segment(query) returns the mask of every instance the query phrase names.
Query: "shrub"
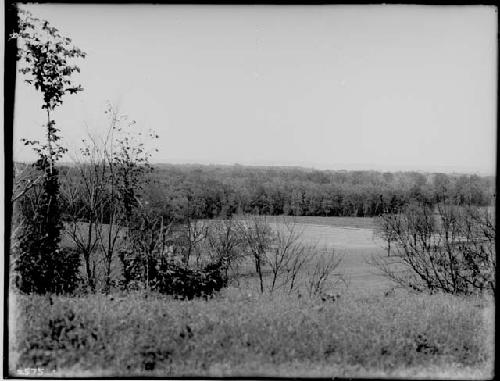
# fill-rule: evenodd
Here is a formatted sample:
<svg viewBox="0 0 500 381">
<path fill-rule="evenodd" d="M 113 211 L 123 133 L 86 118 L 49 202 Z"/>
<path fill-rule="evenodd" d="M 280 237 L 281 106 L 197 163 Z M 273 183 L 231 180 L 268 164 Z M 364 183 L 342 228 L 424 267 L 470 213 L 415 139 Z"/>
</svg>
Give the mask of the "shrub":
<svg viewBox="0 0 500 381">
<path fill-rule="evenodd" d="M 121 263 L 122 271 L 122 276 L 121 285 L 123 289 L 128 290 L 132 290 L 140 288 L 140 284 L 146 283 L 144 278 L 143 280 L 144 268 L 144 262 L 142 257 L 134 254 L 131 250 L 125 250 L 123 249 L 118 252 L 118 257 Z"/>
<path fill-rule="evenodd" d="M 207 297 L 212 296 L 216 292 L 227 286 L 228 281 L 226 268 L 223 261 L 213 262 L 200 269 L 193 268 L 178 258 L 174 258 L 169 256 L 151 258 L 146 262 L 142 256 L 138 256 L 122 250 L 119 254 L 123 269 L 122 270 L 123 277 L 122 284 L 124 289 L 139 289 L 144 287 L 153 291 L 157 291 L 162 294 L 171 295 L 177 298 L 190 300 L 196 297 Z"/>
<path fill-rule="evenodd" d="M 201 270 L 195 270 L 190 268 L 184 264 L 180 264 L 164 261 L 158 265 L 158 274 L 154 284 L 154 289 L 163 294 L 172 295 L 181 299 L 185 298 L 189 300 L 198 297 L 203 297 L 207 298 L 223 288 L 227 286 L 227 277 L 225 274 L 224 266 L 220 263 L 213 263 L 209 264 Z"/>
<path fill-rule="evenodd" d="M 77 288 L 79 284 L 79 276 L 80 256 L 75 250 L 69 249 L 57 249 L 53 252 L 46 252 L 43 247 L 33 250 L 29 253 L 25 252 L 20 255 L 16 262 L 16 285 L 22 293 L 33 293 L 41 294 L 45 293 L 66 294 L 72 294 Z"/>
</svg>

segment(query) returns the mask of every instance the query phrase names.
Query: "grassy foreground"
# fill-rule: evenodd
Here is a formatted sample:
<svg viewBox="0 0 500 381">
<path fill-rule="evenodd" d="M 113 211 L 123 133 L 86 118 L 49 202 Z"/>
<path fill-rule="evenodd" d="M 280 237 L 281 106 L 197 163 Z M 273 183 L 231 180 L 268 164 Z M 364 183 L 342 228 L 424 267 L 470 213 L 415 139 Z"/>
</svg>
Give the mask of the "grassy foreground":
<svg viewBox="0 0 500 381">
<path fill-rule="evenodd" d="M 92 296 L 79 298 L 54 297 L 52 305 L 48 297 L 16 295 L 15 327 L 11 326 L 11 373 L 16 374 L 27 368 L 38 368 L 45 375 L 88 376 L 108 375 L 187 376 L 377 376 L 483 378 L 492 376 L 493 354 L 493 303 L 480 299 L 467 299 L 445 295 L 415 295 L 403 293 L 390 297 L 344 295 L 339 301 L 327 303 L 295 297 L 250 295 L 238 289 L 227 289 L 214 300 L 175 301 L 165 297 L 130 295 L 123 297 Z"/>
</svg>

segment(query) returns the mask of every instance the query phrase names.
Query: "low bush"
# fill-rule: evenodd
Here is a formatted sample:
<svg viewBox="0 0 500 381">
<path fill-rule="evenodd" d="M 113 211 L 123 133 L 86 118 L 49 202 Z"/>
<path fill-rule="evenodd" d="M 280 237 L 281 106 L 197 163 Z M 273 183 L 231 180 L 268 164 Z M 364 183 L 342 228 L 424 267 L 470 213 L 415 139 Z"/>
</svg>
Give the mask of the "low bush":
<svg viewBox="0 0 500 381">
<path fill-rule="evenodd" d="M 203 297 L 208 298 L 227 286 L 228 282 L 227 273 L 222 261 L 210 263 L 200 269 L 194 268 L 183 262 L 169 257 L 152 258 L 148 261 L 142 261 L 137 256 L 129 255 L 125 252 L 120 252 L 120 258 L 123 269 L 123 287 L 129 290 L 145 288 L 167 295 L 171 295 L 177 298 L 190 300 L 196 297 Z M 147 279 L 144 278 L 147 273 Z"/>
<path fill-rule="evenodd" d="M 211 263 L 201 270 L 194 270 L 183 264 L 179 264 L 167 262 L 164 262 L 159 265 L 157 277 L 155 283 L 154 289 L 162 294 L 172 295 L 178 298 L 191 300 L 196 297 L 203 297 L 207 298 L 212 296 L 223 288 L 227 286 L 227 278 L 220 263 Z"/>
</svg>

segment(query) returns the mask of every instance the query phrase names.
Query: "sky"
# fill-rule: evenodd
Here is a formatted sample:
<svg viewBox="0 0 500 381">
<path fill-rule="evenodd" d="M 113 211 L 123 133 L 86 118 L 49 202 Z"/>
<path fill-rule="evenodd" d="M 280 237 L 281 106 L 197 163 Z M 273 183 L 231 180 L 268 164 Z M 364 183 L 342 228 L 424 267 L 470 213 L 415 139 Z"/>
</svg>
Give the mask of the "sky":
<svg viewBox="0 0 500 381">
<path fill-rule="evenodd" d="M 104 111 L 108 101 L 134 121 L 139 130 L 153 129 L 160 137 L 150 148 L 157 147 L 151 159 L 155 163 L 180 163 L 264 165 L 293 165 L 324 169 L 418 170 L 436 172 L 460 172 L 495 174 L 496 150 L 497 58 L 497 9 L 489 6 L 341 5 L 302 6 L 254 6 L 43 4 L 25 6 L 35 16 L 47 20 L 89 55 L 79 63 L 82 72 L 74 78 L 86 89 L 76 95 L 67 95 L 54 116 L 66 146 L 75 153 L 85 135 L 102 133 L 108 126 Z M 20 142 L 21 138 L 42 138 L 45 114 L 40 110 L 42 95 L 20 80 L 20 73 L 17 82 L 14 128 L 14 161 L 33 160 L 34 154 Z"/>
</svg>

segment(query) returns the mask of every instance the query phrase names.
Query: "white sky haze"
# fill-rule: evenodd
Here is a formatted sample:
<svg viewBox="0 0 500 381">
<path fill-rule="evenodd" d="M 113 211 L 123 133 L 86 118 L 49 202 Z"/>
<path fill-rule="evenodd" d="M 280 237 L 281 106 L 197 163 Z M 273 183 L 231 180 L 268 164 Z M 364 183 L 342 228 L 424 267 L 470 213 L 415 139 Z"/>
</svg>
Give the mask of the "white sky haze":
<svg viewBox="0 0 500 381">
<path fill-rule="evenodd" d="M 160 136 L 153 162 L 277 165 L 299 165 L 324 169 L 354 169 L 456 171 L 494 174 L 496 156 L 497 8 L 484 6 L 325 6 L 294 6 L 58 5 L 26 5 L 35 17 L 47 20 L 89 55 L 80 62 L 81 74 L 76 78 L 86 90 L 76 95 L 68 95 L 54 117 L 69 149 L 76 149 L 87 128 L 92 131 L 103 130 L 106 123 L 103 112 L 108 99 L 143 128 L 153 128 Z M 20 138 L 41 138 L 44 115 L 40 109 L 42 96 L 19 79 L 16 98 L 14 144 L 15 160 L 30 160 L 35 156 L 19 142 Z"/>
</svg>

